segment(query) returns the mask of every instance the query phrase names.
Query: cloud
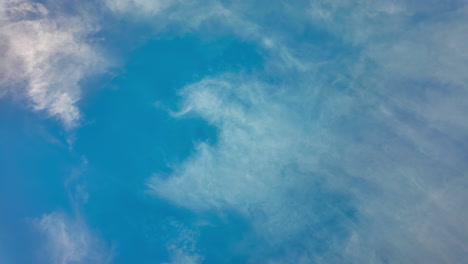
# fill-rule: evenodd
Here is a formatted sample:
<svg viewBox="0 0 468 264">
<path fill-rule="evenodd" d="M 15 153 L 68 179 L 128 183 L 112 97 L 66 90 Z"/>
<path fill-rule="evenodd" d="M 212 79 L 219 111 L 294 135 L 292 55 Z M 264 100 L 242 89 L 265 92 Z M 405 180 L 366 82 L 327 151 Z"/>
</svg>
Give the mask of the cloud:
<svg viewBox="0 0 468 264">
<path fill-rule="evenodd" d="M 182 104 L 179 116 L 194 112 L 219 129 L 216 145 L 199 144 L 194 155 L 178 167 L 169 179 L 154 175 L 147 185 L 160 197 L 197 212 L 235 210 L 251 222 L 264 247 L 251 261 L 258 263 L 457 263 L 468 257 L 468 229 L 463 220 L 468 217 L 466 190 L 468 186 L 466 137 L 468 124 L 464 115 L 468 98 L 465 72 L 468 66 L 466 45 L 462 45 L 467 22 L 465 6 L 449 7 L 438 17 L 436 7 L 429 9 L 421 4 L 395 1 L 390 4 L 340 1 L 331 2 L 311 1 L 311 21 L 327 21 L 323 29 L 342 37 L 343 45 L 359 49 L 359 57 L 334 58 L 325 64 L 294 56 L 300 45 L 284 46 L 292 58 L 310 65 L 318 65 L 313 68 L 289 67 L 286 72 L 273 67 L 258 75 L 226 74 L 208 77 L 181 90 Z M 267 62 L 273 64 L 288 61 L 278 53 Z M 282 82 L 265 82 L 264 76 L 272 76 Z M 395 24 L 381 30 L 380 26 L 387 21 Z M 414 21 L 419 15 L 425 17 L 419 24 Z M 289 78 L 292 70 L 300 81 Z M 279 48 L 286 44 L 275 40 Z"/>
<path fill-rule="evenodd" d="M 278 35 L 268 31 L 270 28 L 269 23 L 265 24 L 256 23 L 253 17 L 247 15 L 247 10 L 259 10 L 262 8 L 251 4 L 225 2 L 213 0 L 201 2 L 197 1 L 170 1 L 162 0 L 158 1 L 136 0 L 120 0 L 116 1 L 108 0 L 106 2 L 107 6 L 116 16 L 124 18 L 129 18 L 133 21 L 149 24 L 154 30 L 153 35 L 148 35 L 148 39 L 159 33 L 169 31 L 171 36 L 189 33 L 211 38 L 215 35 L 232 34 L 243 40 L 256 43 L 268 52 L 278 57 L 281 62 L 270 64 L 283 70 L 293 68 L 297 70 L 305 71 L 312 66 L 308 62 L 299 59 L 289 47 L 283 45 L 283 41 Z M 287 8 L 288 4 L 280 4 L 278 8 Z M 275 2 L 274 6 L 278 6 Z"/>
<path fill-rule="evenodd" d="M 252 76 L 229 74 L 208 77 L 183 89 L 180 116 L 190 112 L 198 114 L 220 130 L 217 145 L 199 144 L 195 154 L 176 169 L 173 175 L 167 179 L 155 175 L 148 183 L 158 196 L 197 212 L 234 209 L 250 221 L 265 247 L 274 251 L 280 249 L 282 254 L 258 256 L 257 262 L 268 263 L 389 263 L 458 263 L 467 257 L 466 206 L 466 137 L 468 130 L 466 118 L 468 51 L 465 41 L 467 22 L 465 5 L 451 1 L 309 1 L 306 6 L 287 4 L 268 7 L 285 14 L 286 18 L 262 16 L 261 8 L 252 4 L 222 2 L 119 0 L 105 3 L 115 15 L 152 24 L 158 31 L 175 26 L 180 33 L 212 34 L 206 28 L 219 27 L 247 41 L 254 42 L 269 53 L 264 73 Z M 79 118 L 79 112 L 74 103 L 80 98 L 77 82 L 86 74 L 87 63 L 98 64 L 93 58 L 99 57 L 84 36 L 93 30 L 73 19 L 53 16 L 43 5 L 11 0 L 2 5 L 2 41 L 8 48 L 1 51 L 8 63 L 1 63 L 0 82 L 14 88 L 22 82 L 28 82 L 27 93 L 37 109 L 45 109 L 72 127 Z M 306 40 L 299 38 L 308 34 L 307 27 L 330 34 L 349 54 L 326 45 L 332 39 Z M 201 262 L 200 255 L 173 246 L 174 263 Z M 321 52 L 341 55 L 319 57 Z M 57 59 L 56 55 L 64 56 L 69 64 Z M 35 40 L 40 48 L 27 44 Z M 265 82 L 272 76 L 279 82 Z"/>
<path fill-rule="evenodd" d="M 196 1 L 177 1 L 160 0 L 156 1 L 142 0 L 120 0 L 114 1 L 106 0 L 106 5 L 115 15 L 133 19 L 135 21 L 149 22 L 152 26 L 161 30 L 169 25 L 173 26 L 178 24 L 182 29 L 184 31 L 196 29 L 198 27 L 206 20 L 218 16 L 222 16 L 223 8 L 221 4 L 216 1 L 207 1 L 202 4 Z"/>
<path fill-rule="evenodd" d="M 107 6 L 109 7 L 111 11 L 122 14 L 145 15 L 145 16 L 150 15 L 156 15 L 173 5 L 180 1 L 156 0 L 157 1 L 141 0 L 117 0 L 115 1 L 106 1 Z"/>
<path fill-rule="evenodd" d="M 310 254 L 311 259 L 328 263 L 332 260 L 329 255 L 338 256 L 336 260 L 351 259 L 356 263 L 363 262 L 383 263 L 387 257 L 396 261 L 405 259 L 430 261 L 459 260 L 467 255 L 462 242 L 468 239 L 464 223 L 466 198 L 462 193 L 467 184 L 463 159 L 456 157 L 463 148 L 433 144 L 430 152 L 419 149 L 434 136 L 422 135 L 422 139 L 409 137 L 399 131 L 410 125 L 413 133 L 427 133 L 425 126 L 420 128 L 373 110 L 372 106 L 349 96 L 343 96 L 328 86 L 329 91 L 319 96 L 310 88 L 308 97 L 296 96 L 286 89 L 278 89 L 253 81 L 240 81 L 233 77 L 224 76 L 214 79 L 207 79 L 186 88 L 184 94 L 186 111 L 196 112 L 220 129 L 217 145 L 200 144 L 195 155 L 177 169 L 171 178 L 163 179 L 156 175 L 149 183 L 158 196 L 198 212 L 234 208 L 252 222 L 258 235 L 275 248 L 289 248 L 289 242 L 300 243 L 307 251 L 287 253 L 298 256 L 289 262 L 294 263 L 305 254 Z M 448 139 L 442 135 L 436 141 Z M 299 91 L 299 95 L 305 95 L 307 91 Z M 442 153 L 450 156 L 438 156 Z"/>
<path fill-rule="evenodd" d="M 105 63 L 102 57 L 88 40 L 87 36 L 97 30 L 81 17 L 64 14 L 48 9 L 45 5 L 30 1 L 10 0 L 0 2 L 0 42 L 2 43 L 0 53 L 2 57 L 0 65 L 0 80 L 1 94 L 10 93 L 19 96 L 25 96 L 32 102 L 33 110 L 45 110 L 51 116 L 59 118 L 68 129 L 77 125 L 80 119 L 80 112 L 76 105 L 81 96 L 79 83 L 85 76 L 103 69 Z"/>
<path fill-rule="evenodd" d="M 171 263 L 164 263 L 167 264 L 194 264 L 201 263 L 200 260 L 201 259 L 197 256 L 187 255 L 182 252 L 179 252 L 174 255 L 173 260 Z"/>
<path fill-rule="evenodd" d="M 188 228 L 182 224 L 176 221 L 170 221 L 168 226 L 176 232 L 177 236 L 169 240 L 167 246 L 169 251 L 171 255 L 171 263 L 162 263 L 165 264 L 195 264 L 202 263 L 203 257 L 198 254 L 197 247 L 197 241 L 198 233 L 195 231 Z"/>
<path fill-rule="evenodd" d="M 99 240 L 93 236 L 88 228 L 81 220 L 71 218 L 63 213 L 53 212 L 53 213 L 43 215 L 40 219 L 35 219 L 35 223 L 40 232 L 44 235 L 45 243 L 44 248 L 48 253 L 48 257 L 52 263 L 57 264 L 80 263 L 108 263 L 110 259 L 110 255 Z"/>
<path fill-rule="evenodd" d="M 327 143 L 330 139 L 321 123 L 301 120 L 303 112 L 313 114 L 304 105 L 301 98 L 284 89 L 249 80 L 227 75 L 217 78 L 209 78 L 185 88 L 183 94 L 185 101 L 183 113 L 190 111 L 195 112 L 219 128 L 218 143 L 214 146 L 203 144 L 198 146 L 197 153 L 178 169 L 171 178 L 164 180 L 156 176 L 151 180 L 150 185 L 160 197 L 167 199 L 198 212 L 234 208 L 253 222 L 260 237 L 276 247 L 288 247 L 288 241 L 301 240 L 301 234 L 305 231 L 313 232 L 317 239 L 326 239 L 331 242 L 344 235 L 339 230 L 349 225 L 352 209 L 344 196 L 325 183 L 326 179 L 324 172 L 320 171 L 320 155 L 330 148 Z M 342 109 L 328 109 L 330 116 L 346 111 L 346 106 L 342 104 Z M 337 221 L 332 230 L 324 231 L 332 218 Z M 315 98 L 308 98 L 313 103 Z"/>
</svg>

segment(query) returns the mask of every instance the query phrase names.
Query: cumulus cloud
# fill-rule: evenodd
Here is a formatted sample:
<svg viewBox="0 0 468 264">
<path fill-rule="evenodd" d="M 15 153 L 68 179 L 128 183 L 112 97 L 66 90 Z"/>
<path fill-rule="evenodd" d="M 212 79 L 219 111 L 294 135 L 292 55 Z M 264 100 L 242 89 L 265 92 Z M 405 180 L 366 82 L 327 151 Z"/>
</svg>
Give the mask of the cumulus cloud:
<svg viewBox="0 0 468 264">
<path fill-rule="evenodd" d="M 0 3 L 0 41 L 1 45 L 0 52 L 2 59 L 0 63 L 0 80 L 1 94 L 10 93 L 20 96 L 24 96 L 30 99 L 34 110 L 45 110 L 51 116 L 59 118 L 68 129 L 76 126 L 80 118 L 80 112 L 75 103 L 80 99 L 79 81 L 85 76 L 103 68 L 104 61 L 94 47 L 87 41 L 87 35 L 97 30 L 82 18 L 54 12 L 42 4 L 31 1 L 15 0 L 5 0 Z"/>
<path fill-rule="evenodd" d="M 35 220 L 35 224 L 39 230 L 44 236 L 45 241 L 44 248 L 48 254 L 50 261 L 55 264 L 82 263 L 109 263 L 110 256 L 99 240 L 93 235 L 85 224 L 81 220 L 71 218 L 63 213 L 53 212 L 53 213 L 44 215 L 40 218 Z"/>
<path fill-rule="evenodd" d="M 197 212 L 234 209 L 252 222 L 255 231 L 268 247 L 283 252 L 274 258 L 258 256 L 253 262 L 264 263 L 459 263 L 468 257 L 468 229 L 463 220 L 468 216 L 466 191 L 468 186 L 466 158 L 467 121 L 464 115 L 468 98 L 465 72 L 468 66 L 466 45 L 462 45 L 468 20 L 465 7 L 457 5 L 440 16 L 432 16 L 438 11 L 421 4 L 402 1 L 384 2 L 312 1 L 307 13 L 311 20 L 329 21 L 323 25 L 326 30 L 342 37 L 344 43 L 361 51 L 356 60 L 339 59 L 314 69 L 295 67 L 300 83 L 288 77 L 291 72 L 265 72 L 283 80 L 280 84 L 261 81 L 259 77 L 228 74 L 206 78 L 182 89 L 183 104 L 179 114 L 196 113 L 219 129 L 217 145 L 199 144 L 196 153 L 176 169 L 171 177 L 165 178 L 155 175 L 148 183 L 158 196 Z M 270 63 L 286 62 L 288 57 L 278 53 Z M 385 29 L 379 28 L 386 20 L 394 23 Z M 422 22 L 414 23 L 415 16 L 422 16 Z M 304 62 L 291 52 L 290 57 Z M 295 47 L 284 47 L 292 52 Z"/>
</svg>

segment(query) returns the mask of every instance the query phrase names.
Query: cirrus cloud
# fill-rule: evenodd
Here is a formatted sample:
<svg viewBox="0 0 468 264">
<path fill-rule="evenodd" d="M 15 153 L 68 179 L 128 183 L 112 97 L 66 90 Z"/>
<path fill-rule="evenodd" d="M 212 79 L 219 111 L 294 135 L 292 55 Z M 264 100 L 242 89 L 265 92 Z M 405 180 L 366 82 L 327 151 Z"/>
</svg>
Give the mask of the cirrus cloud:
<svg viewBox="0 0 468 264">
<path fill-rule="evenodd" d="M 288 56 L 272 51 L 266 65 L 285 64 L 293 60 L 312 67 L 268 67 L 258 75 L 224 74 L 208 77 L 181 90 L 182 108 L 177 117 L 193 112 L 219 129 L 216 145 L 198 144 L 196 153 L 177 168 L 169 179 L 155 174 L 148 184 L 157 196 L 197 212 L 234 210 L 249 220 L 265 248 L 250 260 L 255 263 L 459 263 L 468 256 L 468 230 L 465 223 L 467 198 L 464 193 L 468 187 L 466 157 L 467 120 L 464 116 L 468 94 L 465 74 L 468 64 L 463 38 L 468 21 L 465 6 L 457 5 L 434 17 L 437 11 L 420 4 L 400 1 L 387 5 L 371 4 L 367 1 L 352 3 L 338 1 L 327 4 L 323 1 L 311 1 L 307 16 L 312 14 L 311 21 L 327 21 L 322 29 L 339 36 L 341 44 L 359 50 L 358 54 L 331 58 L 326 61 L 318 61 L 312 56 L 297 57 L 304 49 L 297 43 L 288 46 L 275 40 L 275 51 L 283 49 L 289 51 Z M 273 74 L 278 81 L 265 82 Z M 381 28 L 387 23 L 392 23 L 388 28 Z"/>
<path fill-rule="evenodd" d="M 80 112 L 76 104 L 81 96 L 79 81 L 89 74 L 94 74 L 104 68 L 105 61 L 88 39 L 88 35 L 97 29 L 81 17 L 61 13 L 49 8 L 42 4 L 31 1 L 15 0 L 7 0 L 0 3 L 0 36 L 2 60 L 0 64 L 0 85 L 2 94 L 9 93 L 14 95 L 28 98 L 32 104 L 32 109 L 46 111 L 49 115 L 60 119 L 67 128 L 72 128 L 78 124 L 80 119 Z"/>
<path fill-rule="evenodd" d="M 41 218 L 35 219 L 36 226 L 44 236 L 45 240 L 44 248 L 48 254 L 47 257 L 52 263 L 57 264 L 86 263 L 109 263 L 111 256 L 100 241 L 93 235 L 83 221 L 79 219 L 74 219 L 63 213 L 58 212 L 54 212 L 50 214 L 44 214 Z"/>
</svg>

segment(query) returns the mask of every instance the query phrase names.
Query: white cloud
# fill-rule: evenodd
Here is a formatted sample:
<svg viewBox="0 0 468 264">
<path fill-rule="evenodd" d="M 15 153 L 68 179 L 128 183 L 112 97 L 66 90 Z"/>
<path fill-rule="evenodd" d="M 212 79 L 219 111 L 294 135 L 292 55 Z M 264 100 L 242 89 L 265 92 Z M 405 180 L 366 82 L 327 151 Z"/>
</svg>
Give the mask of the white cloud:
<svg viewBox="0 0 468 264">
<path fill-rule="evenodd" d="M 113 1 L 109 0 L 105 0 L 107 5 L 111 11 L 122 14 L 130 14 L 139 16 L 143 15 L 146 16 L 150 15 L 154 16 L 168 8 L 172 5 L 180 1 L 157 0 L 153 1 L 149 0 L 117 0 Z"/>
<path fill-rule="evenodd" d="M 327 143 L 330 139 L 321 123 L 301 120 L 303 114 L 313 114 L 303 102 L 304 98 L 296 96 L 285 89 L 270 87 L 258 82 L 238 80 L 235 76 L 223 76 L 218 79 L 207 79 L 186 88 L 183 93 L 185 101 L 184 112 L 194 111 L 219 128 L 220 132 L 217 146 L 202 144 L 198 146 L 197 153 L 176 171 L 174 176 L 167 180 L 162 180 L 155 175 L 150 184 L 160 196 L 197 211 L 203 211 L 213 209 L 234 208 L 253 221 L 260 235 L 275 245 L 287 238 L 297 236 L 306 229 L 316 228 L 324 224 L 322 219 L 334 215 L 340 218 L 340 212 L 334 212 L 333 205 L 322 204 L 318 201 L 324 197 L 323 173 L 319 171 L 319 156 L 330 148 Z M 329 115 L 336 116 L 344 113 L 348 107 L 342 104 L 342 109 L 328 109 Z M 312 103 L 315 98 L 308 98 Z M 312 191 L 308 188 L 318 188 Z M 341 103 L 346 104 L 345 98 Z"/>
<path fill-rule="evenodd" d="M 308 12 L 310 19 L 321 27 L 325 27 L 329 32 L 337 35 L 338 37 L 357 45 L 364 43 L 378 36 L 402 30 L 401 23 L 412 14 L 412 9 L 408 7 L 408 2 L 403 0 L 390 1 L 378 0 L 377 1 L 367 0 L 350 1 L 342 0 L 329 1 L 319 0 L 311 0 Z"/>
<path fill-rule="evenodd" d="M 203 257 L 195 253 L 187 253 L 184 249 L 172 248 L 167 249 L 171 252 L 171 262 L 162 264 L 197 264 L 202 263 Z"/>
<path fill-rule="evenodd" d="M 53 213 L 44 215 L 40 218 L 35 220 L 36 226 L 44 236 L 45 240 L 44 248 L 48 254 L 51 263 L 55 264 L 88 263 L 108 263 L 111 257 L 100 241 L 94 236 L 93 236 L 88 228 L 81 220 L 71 218 L 63 213 L 55 212 Z"/>
<path fill-rule="evenodd" d="M 300 59 L 294 53 L 290 48 L 284 45 L 278 36 L 267 31 L 270 25 L 264 25 L 256 23 L 244 14 L 246 8 L 243 3 L 225 3 L 214 0 L 201 2 L 197 1 L 170 1 L 162 0 L 158 1 L 138 0 L 117 0 L 119 1 L 108 0 L 106 2 L 108 7 L 114 14 L 141 22 L 151 24 L 155 31 L 154 35 L 168 28 L 171 28 L 171 34 L 176 35 L 189 32 L 198 34 L 202 36 L 208 36 L 222 32 L 221 34 L 231 33 L 244 40 L 256 43 L 279 59 L 280 63 L 274 63 L 275 67 L 282 69 L 292 69 L 305 71 L 311 68 L 310 63 Z M 148 36 L 149 39 L 154 36 Z"/>
<path fill-rule="evenodd" d="M 310 250 L 308 258 L 330 264 L 330 254 L 353 260 L 357 263 L 383 263 L 387 257 L 398 263 L 407 259 L 415 261 L 457 261 L 467 256 L 462 242 L 468 240 L 468 234 L 462 220 L 466 218 L 466 198 L 463 194 L 467 184 L 463 159 L 457 156 L 462 149 L 430 142 L 443 140 L 427 133 L 425 125 L 418 127 L 372 109 L 373 105 L 348 95 L 340 95 L 334 87 L 321 88 L 320 84 L 294 91 L 228 76 L 223 76 L 218 79 L 207 79 L 186 88 L 183 92 L 186 110 L 195 112 L 219 128 L 218 143 L 213 146 L 202 144 L 198 146 L 197 153 L 177 169 L 171 178 L 164 180 L 155 175 L 149 184 L 159 196 L 198 212 L 234 208 L 253 222 L 256 232 L 272 245 L 287 248 L 289 240 L 305 245 Z M 416 133 L 426 133 L 415 139 L 400 132 L 409 126 Z M 323 255 L 314 252 L 324 240 L 328 251 Z M 294 256 L 291 263 L 306 257 L 291 249 Z M 432 151 L 423 151 L 426 142 Z"/>
<path fill-rule="evenodd" d="M 288 251 L 280 260 L 263 260 L 264 263 L 342 263 L 343 259 L 355 263 L 456 263 L 467 257 L 468 229 L 462 220 L 467 217 L 466 178 L 466 138 L 468 123 L 464 115 L 468 98 L 466 72 L 468 67 L 466 38 L 467 8 L 449 1 L 310 1 L 309 7 L 304 10 L 285 4 L 284 9 L 316 27 L 337 37 L 344 45 L 360 52 L 354 59 L 334 57 L 335 61 L 312 60 L 308 55 L 307 47 L 328 48 L 317 43 L 302 46 L 289 40 L 293 33 L 269 30 L 274 21 L 256 19 L 243 11 L 253 7 L 246 4 L 221 4 L 215 1 L 199 5 L 195 2 L 124 0 L 106 2 L 114 12 L 153 23 L 159 30 L 171 23 L 181 26 L 183 32 L 198 30 L 210 21 L 216 21 L 243 39 L 257 43 L 271 54 L 267 62 L 266 73 L 284 81 L 279 85 L 265 84 L 252 77 L 225 74 L 209 78 L 188 86 L 182 92 L 184 103 L 180 115 L 194 111 L 219 129 L 217 145 L 200 144 L 195 154 L 175 170 L 174 176 L 164 180 L 155 175 L 149 183 L 158 196 L 196 211 L 233 208 L 252 221 L 256 231 L 269 244 Z M 290 240 L 301 245 L 302 250 L 287 247 Z"/>
<path fill-rule="evenodd" d="M 198 254 L 197 249 L 197 240 L 198 234 L 197 232 L 186 227 L 182 224 L 176 221 L 169 221 L 169 227 L 176 230 L 177 236 L 169 240 L 167 246 L 169 251 L 171 255 L 171 263 L 162 263 L 165 264 L 195 264 L 202 263 L 203 257 Z"/>
<path fill-rule="evenodd" d="M 68 129 L 76 126 L 80 118 L 80 112 L 75 103 L 80 99 L 79 81 L 86 75 L 102 69 L 104 61 L 91 44 L 87 40 L 87 35 L 96 30 L 88 24 L 85 19 L 64 14 L 51 13 L 44 5 L 30 1 L 12 0 L 7 0 L 0 3 L 0 42 L 2 43 L 0 53 L 2 57 L 0 64 L 0 84 L 3 95 L 8 92 L 16 95 L 25 96 L 30 99 L 35 110 L 45 110 L 51 116 L 59 118 Z"/>
<path fill-rule="evenodd" d="M 222 15 L 223 11 L 222 5 L 221 5 L 216 1 L 207 1 L 202 4 L 197 1 L 184 1 L 174 0 L 176 1 L 160 0 L 155 1 L 147 0 L 118 0 L 116 1 L 106 0 L 106 4 L 109 9 L 117 15 L 131 18 L 137 21 L 149 22 L 156 28 L 161 29 L 169 25 L 179 24 L 185 30 L 192 30 L 197 28 L 204 21 L 211 18 Z"/>
<path fill-rule="evenodd" d="M 182 90 L 183 105 L 180 115 L 190 112 L 198 114 L 219 129 L 217 145 L 199 144 L 195 154 L 175 170 L 174 175 L 166 180 L 156 174 L 148 184 L 158 196 L 195 211 L 235 209 L 253 223 L 254 229 L 267 245 L 285 250 L 284 255 L 274 259 L 261 259 L 261 263 L 341 263 L 345 260 L 354 263 L 459 263 L 468 257 L 468 227 L 464 221 L 468 216 L 468 197 L 464 194 L 468 187 L 466 158 L 468 123 L 464 115 L 468 98 L 466 74 L 468 49 L 463 45 L 467 22 L 466 8 L 455 8 L 436 18 L 429 15 L 435 11 L 401 1 L 388 6 L 359 4 L 355 7 L 338 0 L 323 10 L 320 19 L 329 21 L 327 30 L 344 35 L 344 41 L 354 47 L 358 44 L 362 55 L 355 61 L 342 60 L 329 62 L 325 71 L 318 66 L 318 73 L 308 68 L 294 67 L 301 81 L 297 82 L 281 75 L 291 72 L 266 72 L 284 80 L 280 85 L 265 84 L 252 77 L 226 74 L 207 78 Z M 416 24 L 405 16 L 422 13 L 429 16 L 423 22 Z M 279 53 L 267 63 L 285 62 L 288 58 Z M 396 22 L 389 28 L 380 30 L 380 23 L 386 20 Z M 352 11 L 366 15 L 361 19 Z M 284 47 L 294 54 L 294 48 Z M 346 9 L 349 15 L 340 16 Z M 312 65 L 318 62 L 304 60 Z M 330 72 L 330 65 L 337 68 Z"/>
</svg>

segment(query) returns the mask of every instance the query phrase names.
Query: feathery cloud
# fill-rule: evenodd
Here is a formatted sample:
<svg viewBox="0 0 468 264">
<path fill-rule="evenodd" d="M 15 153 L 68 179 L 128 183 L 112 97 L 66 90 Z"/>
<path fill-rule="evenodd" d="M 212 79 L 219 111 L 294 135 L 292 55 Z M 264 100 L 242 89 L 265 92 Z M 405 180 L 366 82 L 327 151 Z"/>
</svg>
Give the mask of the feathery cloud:
<svg viewBox="0 0 468 264">
<path fill-rule="evenodd" d="M 44 247 L 48 253 L 51 263 L 57 264 L 80 263 L 108 263 L 110 256 L 102 244 L 96 237 L 92 235 L 88 228 L 83 222 L 78 219 L 73 219 L 63 213 L 53 212 L 53 213 L 43 215 L 41 218 L 34 220 L 37 227 L 45 237 L 45 243 Z"/>
<path fill-rule="evenodd" d="M 94 73 L 102 68 L 105 63 L 103 59 L 93 46 L 87 41 L 87 35 L 94 32 L 95 28 L 79 17 L 54 12 L 42 4 L 31 1 L 13 0 L 8 0 L 0 2 L 0 38 L 2 59 L 0 63 L 0 80 L 1 94 L 10 93 L 29 98 L 34 110 L 45 110 L 51 116 L 59 118 L 68 129 L 77 125 L 80 119 L 80 112 L 75 103 L 80 99 L 80 89 L 79 82 L 84 76 Z"/>
<path fill-rule="evenodd" d="M 255 231 L 265 244 L 285 253 L 274 259 L 267 256 L 255 260 L 265 263 L 389 263 L 444 263 L 457 263 L 468 257 L 468 230 L 465 223 L 467 198 L 463 194 L 468 186 L 466 156 L 467 121 L 464 117 L 468 97 L 465 73 L 468 66 L 463 38 L 467 22 L 466 7 L 458 6 L 435 18 L 431 16 L 435 11 L 420 5 L 399 1 L 391 5 L 355 4 L 340 0 L 327 5 L 324 1 L 311 1 L 313 19 L 329 20 L 326 30 L 343 37 L 343 44 L 361 50 L 357 60 L 336 59 L 321 66 L 319 62 L 294 56 L 297 46 L 286 46 L 290 56 L 272 53 L 269 64 L 286 63 L 289 57 L 306 65 L 319 65 L 313 68 L 289 67 L 287 71 L 272 71 L 263 73 L 283 80 L 280 84 L 259 81 L 260 77 L 226 74 L 207 78 L 185 87 L 181 93 L 183 100 L 181 115 L 190 112 L 196 113 L 219 129 L 217 145 L 199 144 L 195 154 L 175 170 L 171 178 L 164 179 L 156 175 L 148 183 L 158 196 L 197 212 L 234 209 L 251 221 Z M 424 22 L 415 23 L 411 16 L 426 14 Z M 382 32 L 380 27 L 386 21 L 396 22 Z M 297 82 L 288 77 L 292 70 L 301 81 Z M 348 15 L 340 16 L 345 9 Z"/>
</svg>

